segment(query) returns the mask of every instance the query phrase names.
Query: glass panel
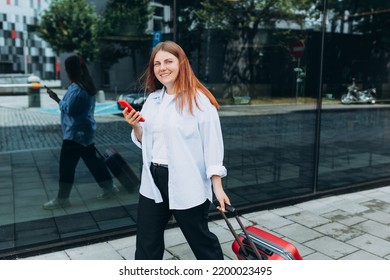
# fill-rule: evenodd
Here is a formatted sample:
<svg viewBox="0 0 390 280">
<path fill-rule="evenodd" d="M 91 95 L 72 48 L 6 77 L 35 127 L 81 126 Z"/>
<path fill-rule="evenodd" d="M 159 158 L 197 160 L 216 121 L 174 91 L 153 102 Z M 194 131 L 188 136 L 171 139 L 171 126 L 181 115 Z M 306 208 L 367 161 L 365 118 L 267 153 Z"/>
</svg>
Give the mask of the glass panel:
<svg viewBox="0 0 390 280">
<path fill-rule="evenodd" d="M 178 25 L 180 42 L 185 50 L 193 50 L 192 62 L 200 77 L 212 91 L 222 106 L 220 112 L 225 144 L 225 162 L 229 173 L 224 182 L 233 203 L 237 205 L 251 205 L 296 197 L 313 191 L 315 140 L 316 110 L 318 92 L 319 68 L 317 63 L 320 59 L 320 54 L 317 50 L 320 36 L 310 30 L 312 26 L 306 27 L 303 16 L 300 25 L 297 21 L 292 24 L 288 21 L 296 13 L 296 9 L 279 3 L 270 8 L 267 1 L 209 1 L 209 6 L 203 6 L 198 14 L 203 15 L 204 25 L 211 28 L 199 33 L 195 31 L 190 34 L 184 32 L 185 19 Z M 195 49 L 186 38 L 195 38 L 205 46 L 201 49 Z M 286 12 L 279 19 L 274 10 Z M 179 4 L 179 18 L 186 18 L 183 14 Z"/>
<path fill-rule="evenodd" d="M 329 24 L 325 38 L 322 115 L 321 124 L 321 147 L 320 152 L 318 189 L 323 190 L 378 180 L 388 177 L 390 162 L 388 143 L 388 125 L 389 109 L 387 103 L 390 93 L 389 84 L 390 66 L 389 35 L 388 30 L 381 28 L 388 23 L 390 4 L 385 1 L 344 1 L 340 4 L 335 1 L 329 1 L 328 12 Z"/>
</svg>

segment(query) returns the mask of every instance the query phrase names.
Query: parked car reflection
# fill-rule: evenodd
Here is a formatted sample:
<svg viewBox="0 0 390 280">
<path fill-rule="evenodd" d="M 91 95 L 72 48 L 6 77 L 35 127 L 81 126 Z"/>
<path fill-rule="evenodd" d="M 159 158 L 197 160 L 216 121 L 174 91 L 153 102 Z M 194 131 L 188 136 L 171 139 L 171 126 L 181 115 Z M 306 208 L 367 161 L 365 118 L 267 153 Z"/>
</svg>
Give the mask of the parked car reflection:
<svg viewBox="0 0 390 280">
<path fill-rule="evenodd" d="M 140 111 L 146 99 L 146 94 L 144 93 L 125 93 L 123 94 L 122 94 L 116 99 L 119 100 L 123 99 L 126 100 L 135 110 Z M 119 110 L 123 110 L 123 109 L 119 103 L 117 101 L 117 105 Z"/>
</svg>

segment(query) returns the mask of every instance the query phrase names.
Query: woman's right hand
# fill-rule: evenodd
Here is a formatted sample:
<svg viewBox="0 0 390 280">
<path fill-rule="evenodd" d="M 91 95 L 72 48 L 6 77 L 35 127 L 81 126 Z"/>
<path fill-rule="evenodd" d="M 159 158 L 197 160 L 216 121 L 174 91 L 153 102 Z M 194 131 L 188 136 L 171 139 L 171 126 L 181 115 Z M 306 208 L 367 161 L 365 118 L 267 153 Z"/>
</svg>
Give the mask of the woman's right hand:
<svg viewBox="0 0 390 280">
<path fill-rule="evenodd" d="M 133 128 L 134 129 L 138 127 L 140 127 L 140 125 L 139 123 L 142 117 L 140 113 L 138 111 L 134 110 L 129 111 L 128 108 L 125 108 L 122 112 L 123 115 L 127 123 L 129 123 Z"/>
<path fill-rule="evenodd" d="M 143 132 L 142 127 L 139 123 L 142 117 L 140 113 L 138 111 L 134 110 L 129 111 L 128 108 L 125 108 L 122 112 L 123 115 L 127 123 L 128 123 L 132 126 L 134 134 L 140 143 L 142 142 L 142 134 Z"/>
</svg>

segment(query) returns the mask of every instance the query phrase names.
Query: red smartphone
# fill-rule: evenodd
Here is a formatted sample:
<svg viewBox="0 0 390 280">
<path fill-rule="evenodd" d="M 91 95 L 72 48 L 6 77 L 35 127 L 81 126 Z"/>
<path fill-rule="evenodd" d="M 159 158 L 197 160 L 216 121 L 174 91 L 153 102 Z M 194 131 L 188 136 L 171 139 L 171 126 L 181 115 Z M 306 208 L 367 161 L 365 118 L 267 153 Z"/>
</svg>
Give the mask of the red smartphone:
<svg viewBox="0 0 390 280">
<path fill-rule="evenodd" d="M 117 101 L 121 106 L 123 109 L 128 108 L 128 110 L 129 112 L 133 110 L 136 110 L 125 100 L 120 99 L 120 100 Z M 143 117 L 141 117 L 140 122 L 144 122 L 145 121 Z"/>
</svg>

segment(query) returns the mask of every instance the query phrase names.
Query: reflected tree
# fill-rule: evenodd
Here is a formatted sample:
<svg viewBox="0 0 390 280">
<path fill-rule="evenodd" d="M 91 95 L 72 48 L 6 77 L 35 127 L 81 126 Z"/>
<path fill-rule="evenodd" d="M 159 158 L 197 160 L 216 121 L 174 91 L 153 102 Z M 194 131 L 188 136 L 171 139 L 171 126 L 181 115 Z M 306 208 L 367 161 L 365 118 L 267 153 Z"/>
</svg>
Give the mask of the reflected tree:
<svg viewBox="0 0 390 280">
<path fill-rule="evenodd" d="M 146 30 L 148 22 L 151 19 L 152 13 L 148 0 L 108 0 L 104 13 L 103 13 L 99 27 L 99 41 L 100 45 L 99 60 L 103 68 L 109 69 L 112 65 L 116 63 L 122 58 L 130 56 L 132 59 L 133 70 L 135 74 L 138 71 L 137 66 L 136 51 L 151 45 L 151 36 L 146 34 Z"/>
<path fill-rule="evenodd" d="M 266 45 L 277 46 L 284 50 L 286 55 L 289 55 L 292 40 L 299 38 L 299 35 L 291 30 L 303 29 L 309 13 L 314 12 L 314 7 L 312 1 L 308 0 L 244 0 L 240 1 L 228 0 L 210 0 L 201 2 L 202 8 L 194 11 L 199 19 L 199 23 L 211 30 L 213 38 L 218 38 L 224 42 L 224 79 L 227 84 L 245 84 L 251 86 L 255 84 L 261 74 L 256 66 L 261 64 L 261 60 L 265 50 Z M 250 93 L 254 91 L 249 88 L 245 93 Z M 243 88 L 237 89 L 242 94 Z M 235 94 L 232 90 L 231 94 Z"/>
<path fill-rule="evenodd" d="M 356 0 L 328 0 L 330 31 L 333 33 L 355 34 L 357 36 L 364 36 L 364 39 L 371 41 L 369 53 L 365 52 L 359 60 L 367 60 L 367 66 L 365 70 L 360 71 L 361 77 L 356 77 L 361 82 L 365 82 L 367 87 L 377 87 L 379 96 L 382 94 L 382 83 L 389 83 L 390 79 L 390 2 L 379 0 L 362 1 Z M 389 85 L 386 92 L 390 93 Z"/>
<path fill-rule="evenodd" d="M 73 52 L 81 56 L 87 61 L 91 61 L 95 59 L 98 53 L 98 32 L 99 17 L 96 15 L 95 8 L 85 0 L 53 0 L 48 9 L 43 12 L 40 24 L 37 30 L 38 35 L 48 42 L 58 56 L 62 52 Z"/>
</svg>

